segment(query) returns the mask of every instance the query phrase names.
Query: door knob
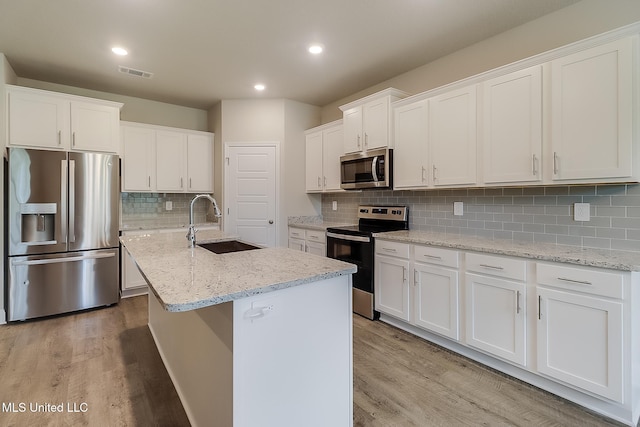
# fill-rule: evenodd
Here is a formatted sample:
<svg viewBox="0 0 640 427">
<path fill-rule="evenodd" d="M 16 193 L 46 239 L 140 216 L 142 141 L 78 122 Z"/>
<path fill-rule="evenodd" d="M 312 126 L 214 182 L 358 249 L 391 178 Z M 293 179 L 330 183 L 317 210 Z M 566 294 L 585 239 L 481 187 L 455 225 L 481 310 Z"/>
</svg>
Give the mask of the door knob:
<svg viewBox="0 0 640 427">
<path fill-rule="evenodd" d="M 269 224 L 273 224 L 275 222 L 273 220 L 269 220 L 268 222 Z"/>
</svg>

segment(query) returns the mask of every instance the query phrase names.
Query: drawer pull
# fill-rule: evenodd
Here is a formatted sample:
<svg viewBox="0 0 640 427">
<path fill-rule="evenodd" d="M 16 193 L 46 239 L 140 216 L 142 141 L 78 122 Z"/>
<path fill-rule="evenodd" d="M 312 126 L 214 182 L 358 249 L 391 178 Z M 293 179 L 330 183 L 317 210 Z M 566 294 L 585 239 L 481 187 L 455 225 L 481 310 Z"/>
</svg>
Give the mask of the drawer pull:
<svg viewBox="0 0 640 427">
<path fill-rule="evenodd" d="M 387 252 L 396 253 L 397 251 L 396 249 L 392 248 L 384 248 L 383 246 L 382 250 Z"/>
<path fill-rule="evenodd" d="M 520 298 L 521 294 L 519 290 L 516 293 L 516 314 L 520 314 L 521 309 L 520 302 Z"/>
<path fill-rule="evenodd" d="M 538 299 L 538 319 L 541 320 L 541 310 L 542 298 L 539 294 Z"/>
<path fill-rule="evenodd" d="M 570 283 L 575 284 L 588 285 L 592 285 L 592 283 L 588 281 L 583 281 L 571 279 L 560 277 L 556 278 L 561 281 Z"/>
<path fill-rule="evenodd" d="M 438 256 L 430 255 L 428 254 L 424 254 L 423 256 L 430 259 L 441 260 L 442 260 L 442 257 Z"/>
<path fill-rule="evenodd" d="M 481 267 L 494 270 L 504 270 L 504 267 L 488 265 L 486 264 L 480 264 L 480 268 Z"/>
</svg>

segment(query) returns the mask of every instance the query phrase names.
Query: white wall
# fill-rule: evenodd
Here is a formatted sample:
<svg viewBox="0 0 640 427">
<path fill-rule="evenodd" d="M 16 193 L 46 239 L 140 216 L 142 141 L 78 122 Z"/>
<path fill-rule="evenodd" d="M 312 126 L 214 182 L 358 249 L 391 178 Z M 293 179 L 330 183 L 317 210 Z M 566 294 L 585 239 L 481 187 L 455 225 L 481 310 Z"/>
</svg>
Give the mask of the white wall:
<svg viewBox="0 0 640 427">
<path fill-rule="evenodd" d="M 276 141 L 280 143 L 280 185 L 278 191 L 280 202 L 278 209 L 279 215 L 277 221 L 278 227 L 277 246 L 287 246 L 288 241 L 287 226 L 287 216 L 292 215 L 319 215 L 321 210 L 320 199 L 314 200 L 305 194 L 304 183 L 305 179 L 304 168 L 304 130 L 318 125 L 320 108 L 284 99 L 266 99 L 264 100 L 222 100 L 221 105 L 221 143 L 234 142 L 271 142 Z M 215 167 L 222 170 L 224 159 L 218 158 Z"/>
<path fill-rule="evenodd" d="M 207 111 L 198 109 L 133 97 L 97 91 L 23 78 L 18 78 L 17 85 L 82 96 L 119 102 L 124 104 L 121 110 L 121 119 L 127 121 L 204 131 L 209 131 Z"/>
<path fill-rule="evenodd" d="M 7 128 L 6 117 L 5 89 L 4 84 L 0 84 L 0 110 L 0 147 L 6 147 Z M 4 54 L 0 53 L 0 83 L 15 83 L 17 78 L 14 71 L 6 59 Z M 6 323 L 6 314 L 4 310 L 4 285 L 0 289 L 0 324 Z M 0 208 L 0 241 L 5 242 L 4 229 L 4 207 Z M 4 284 L 4 243 L 0 248 L 0 275 Z M 4 206 L 4 157 L 0 166 L 0 188 L 3 193 L 3 206 Z M 4 155 L 6 155 L 6 151 L 3 149 Z"/>
<path fill-rule="evenodd" d="M 339 106 L 389 87 L 393 87 L 414 94 L 419 93 L 554 49 L 611 30 L 640 21 L 640 0 L 583 0 L 575 4 L 475 44 L 359 92 L 325 106 L 322 110 L 322 123 L 326 123 L 343 117 Z"/>
</svg>

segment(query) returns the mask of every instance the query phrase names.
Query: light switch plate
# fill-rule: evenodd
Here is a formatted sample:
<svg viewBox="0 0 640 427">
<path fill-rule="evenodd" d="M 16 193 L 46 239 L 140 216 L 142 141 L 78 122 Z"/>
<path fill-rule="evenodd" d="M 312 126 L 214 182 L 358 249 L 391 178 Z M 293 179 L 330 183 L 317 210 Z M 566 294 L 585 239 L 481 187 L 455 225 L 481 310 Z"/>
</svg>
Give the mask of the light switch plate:
<svg viewBox="0 0 640 427">
<path fill-rule="evenodd" d="M 171 211 L 172 209 L 172 201 L 166 201 L 165 204 L 165 208 L 167 211 Z"/>
<path fill-rule="evenodd" d="M 453 205 L 453 212 L 454 216 L 462 216 L 463 214 L 463 202 L 454 202 Z"/>
<path fill-rule="evenodd" d="M 588 203 L 575 203 L 574 206 L 574 220 L 577 221 L 590 221 L 590 204 Z"/>
<path fill-rule="evenodd" d="M 337 201 L 332 201 L 332 210 L 335 211 L 337 210 Z"/>
</svg>

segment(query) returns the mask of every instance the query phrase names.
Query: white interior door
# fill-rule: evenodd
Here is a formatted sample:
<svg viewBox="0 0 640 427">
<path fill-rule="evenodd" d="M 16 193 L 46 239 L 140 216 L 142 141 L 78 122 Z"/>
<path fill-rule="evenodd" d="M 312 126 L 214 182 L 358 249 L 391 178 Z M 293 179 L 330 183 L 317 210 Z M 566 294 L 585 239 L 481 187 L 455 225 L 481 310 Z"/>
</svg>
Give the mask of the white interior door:
<svg viewBox="0 0 640 427">
<path fill-rule="evenodd" d="M 276 220 L 276 176 L 277 164 L 276 145 L 238 145 L 228 144 L 226 148 L 225 181 L 225 224 L 224 228 L 226 232 L 239 235 L 241 240 L 259 245 L 271 247 L 276 246 L 277 227 Z"/>
</svg>

